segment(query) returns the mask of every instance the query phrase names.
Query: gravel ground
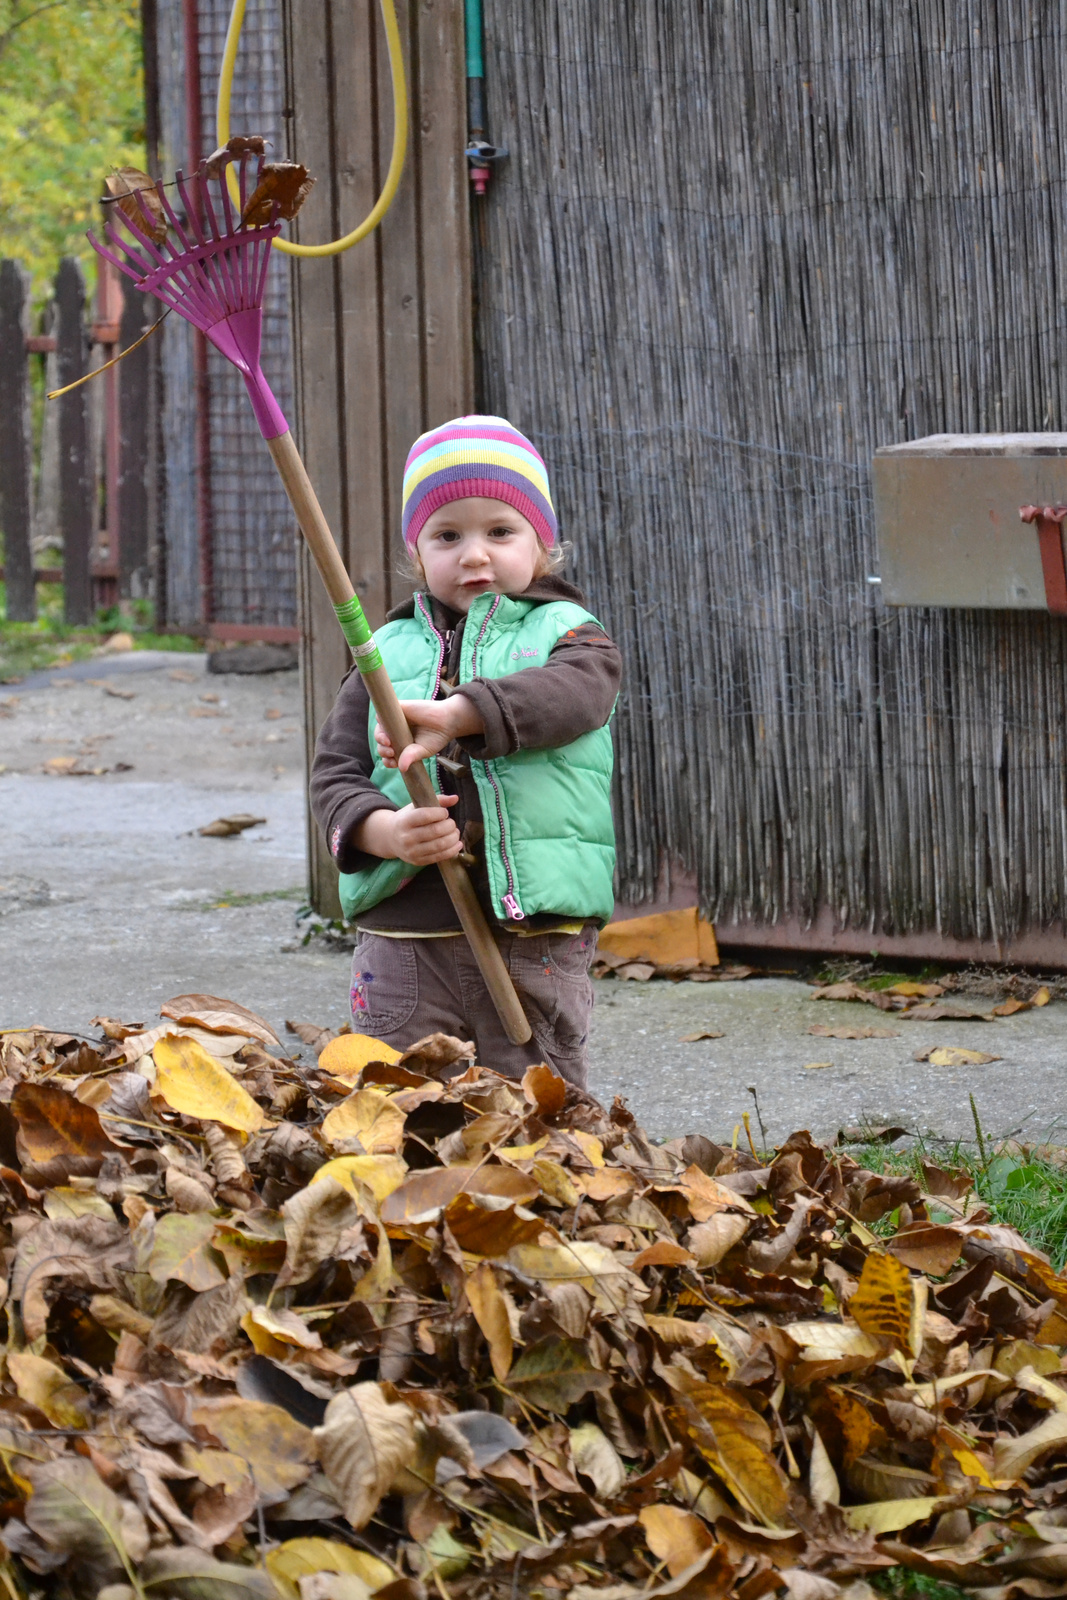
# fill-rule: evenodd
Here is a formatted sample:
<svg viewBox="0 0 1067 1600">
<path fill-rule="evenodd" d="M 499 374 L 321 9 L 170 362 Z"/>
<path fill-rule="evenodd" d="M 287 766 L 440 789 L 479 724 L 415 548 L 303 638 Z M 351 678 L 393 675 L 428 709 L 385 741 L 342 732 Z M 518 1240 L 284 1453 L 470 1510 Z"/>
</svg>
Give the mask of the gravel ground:
<svg viewBox="0 0 1067 1600">
<path fill-rule="evenodd" d="M 152 655 L 51 672 L 0 693 L 0 1028 L 32 1023 L 85 1031 L 96 1013 L 154 1022 L 160 1001 L 181 991 L 224 994 L 260 1010 L 280 1028 L 287 1018 L 337 1025 L 346 1019 L 347 955 L 295 942 L 294 914 L 305 894 L 305 831 L 299 683 L 295 671 L 259 677 L 207 677 L 204 657 Z M 594 1021 L 592 1087 L 605 1100 L 622 1093 L 649 1131 L 668 1138 L 694 1129 L 728 1138 L 757 1093 L 767 1137 L 774 1142 L 802 1125 L 824 1139 L 842 1127 L 891 1123 L 949 1138 L 972 1136 L 971 1092 L 989 1133 L 1062 1138 L 1067 1005 L 1058 1003 L 997 1021 L 909 1023 L 855 1004 L 812 1002 L 808 984 L 772 977 L 723 984 L 601 982 Z M 1002 1058 L 982 1067 L 937 1068 L 913 1059 L 932 1045 L 965 1046 Z M 264 817 L 266 823 L 234 838 L 204 838 L 195 829 L 237 811 Z M 889 1027 L 895 1037 L 849 1041 L 809 1036 L 810 1024 Z M 681 1035 L 704 1030 L 724 1037 L 685 1043 Z"/>
</svg>

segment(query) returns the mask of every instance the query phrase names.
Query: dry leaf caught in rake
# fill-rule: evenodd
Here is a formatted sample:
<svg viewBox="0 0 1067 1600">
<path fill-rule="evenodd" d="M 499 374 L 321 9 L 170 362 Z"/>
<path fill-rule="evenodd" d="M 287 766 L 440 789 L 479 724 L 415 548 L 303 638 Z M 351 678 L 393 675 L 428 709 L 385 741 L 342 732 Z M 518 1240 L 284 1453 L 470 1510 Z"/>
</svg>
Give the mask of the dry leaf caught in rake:
<svg viewBox="0 0 1067 1600">
<path fill-rule="evenodd" d="M 286 162 L 264 163 L 261 170 L 260 179 L 241 216 L 242 226 L 259 227 L 267 225 L 277 216 L 284 220 L 291 220 L 298 214 L 316 181 L 302 164 Z"/>
</svg>

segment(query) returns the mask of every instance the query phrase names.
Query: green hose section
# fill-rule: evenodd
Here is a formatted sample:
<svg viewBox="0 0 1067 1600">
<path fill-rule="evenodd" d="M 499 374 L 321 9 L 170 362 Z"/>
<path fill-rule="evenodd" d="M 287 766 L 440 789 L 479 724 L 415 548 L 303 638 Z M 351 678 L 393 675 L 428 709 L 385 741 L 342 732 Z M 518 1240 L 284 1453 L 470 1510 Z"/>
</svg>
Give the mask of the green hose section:
<svg viewBox="0 0 1067 1600">
<path fill-rule="evenodd" d="M 357 666 L 363 675 L 383 666 L 383 662 L 358 597 L 354 595 L 349 601 L 334 607 L 343 632 Z"/>
<path fill-rule="evenodd" d="M 483 23 L 482 0 L 465 0 L 466 62 L 466 78 L 484 78 L 483 47 Z"/>
</svg>

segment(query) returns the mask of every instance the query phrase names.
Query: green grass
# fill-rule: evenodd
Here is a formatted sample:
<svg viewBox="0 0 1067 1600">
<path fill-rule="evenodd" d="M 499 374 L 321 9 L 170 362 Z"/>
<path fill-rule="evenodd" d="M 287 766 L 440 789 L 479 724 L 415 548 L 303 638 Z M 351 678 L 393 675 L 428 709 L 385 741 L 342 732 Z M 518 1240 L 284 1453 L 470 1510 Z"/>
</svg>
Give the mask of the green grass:
<svg viewBox="0 0 1067 1600">
<path fill-rule="evenodd" d="M 306 895 L 306 887 L 297 887 L 252 893 L 238 893 L 224 890 L 217 899 L 196 906 L 192 909 L 204 911 L 252 906 L 275 901 L 303 900 Z"/>
<path fill-rule="evenodd" d="M 947 1168 L 964 1169 L 972 1177 L 977 1193 L 992 1214 L 993 1220 L 1014 1227 L 1032 1246 L 1048 1255 L 1055 1270 L 1062 1271 L 1067 1262 L 1067 1165 L 1057 1164 L 1051 1145 L 1031 1150 L 1012 1142 L 999 1147 L 986 1143 L 986 1161 L 982 1159 L 976 1143 L 960 1141 L 942 1145 L 919 1140 L 904 1149 L 892 1149 L 880 1144 L 851 1146 L 848 1153 L 868 1170 L 912 1176 L 923 1185 L 922 1160 Z M 871 1230 L 893 1232 L 895 1212 Z M 949 1212 L 930 1207 L 932 1220 L 951 1221 Z"/>
<path fill-rule="evenodd" d="M 894 1567 L 875 1572 L 870 1577 L 871 1586 L 878 1592 L 892 1600 L 915 1600 L 919 1596 L 924 1600 L 963 1600 L 968 1592 L 954 1585 L 931 1578 L 903 1567 Z"/>
<path fill-rule="evenodd" d="M 63 589 L 61 584 L 39 584 L 37 588 L 38 619 L 31 623 L 16 623 L 0 620 L 0 683 L 13 683 L 36 671 L 59 667 L 90 658 L 113 632 L 128 632 L 133 636 L 134 648 L 186 652 L 202 650 L 203 642 L 186 635 L 157 633 L 152 630 L 153 608 L 150 601 L 131 601 L 127 613 L 115 607 L 100 611 L 90 627 L 70 627 L 63 620 Z M 0 581 L 0 618 L 4 616 L 6 608 L 5 585 Z"/>
</svg>

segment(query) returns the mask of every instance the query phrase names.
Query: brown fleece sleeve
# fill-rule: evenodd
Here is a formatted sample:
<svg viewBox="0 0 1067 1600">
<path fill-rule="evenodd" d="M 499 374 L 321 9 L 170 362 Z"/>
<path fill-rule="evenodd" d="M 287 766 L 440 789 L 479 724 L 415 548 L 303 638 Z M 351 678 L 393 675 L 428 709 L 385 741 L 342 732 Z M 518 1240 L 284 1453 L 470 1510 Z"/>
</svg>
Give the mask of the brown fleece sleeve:
<svg viewBox="0 0 1067 1600">
<path fill-rule="evenodd" d="M 498 679 L 476 678 L 457 689 L 474 703 L 482 717 L 485 732 L 458 741 L 473 759 L 492 760 L 522 749 L 550 748 L 569 744 L 582 734 L 605 725 L 610 716 L 621 684 L 622 660 L 616 644 L 595 624 L 588 623 L 564 634 L 555 644 L 544 666 L 532 667 Z"/>
<path fill-rule="evenodd" d="M 398 809 L 371 781 L 373 762 L 368 731 L 369 695 L 359 671 L 352 670 L 341 686 L 334 706 L 318 734 L 309 785 L 311 808 L 316 821 L 323 830 L 332 856 L 340 872 L 351 873 L 376 865 L 379 858 L 356 849 L 351 842 L 354 831 L 375 809 Z"/>
</svg>

